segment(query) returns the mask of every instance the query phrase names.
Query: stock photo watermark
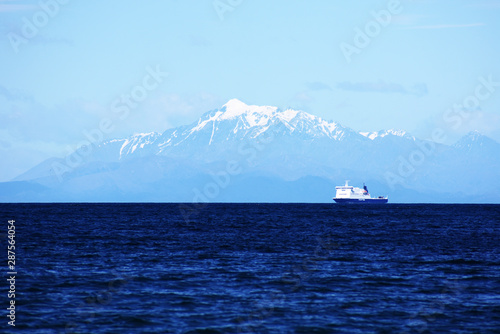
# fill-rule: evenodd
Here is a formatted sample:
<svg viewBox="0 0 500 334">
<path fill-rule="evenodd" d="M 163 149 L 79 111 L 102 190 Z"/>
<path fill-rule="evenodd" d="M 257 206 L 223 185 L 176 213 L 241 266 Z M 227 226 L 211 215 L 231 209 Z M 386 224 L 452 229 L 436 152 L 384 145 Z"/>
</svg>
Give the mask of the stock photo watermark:
<svg viewBox="0 0 500 334">
<path fill-rule="evenodd" d="M 225 13 L 234 11 L 235 9 L 236 8 L 242 4 L 243 0 L 214 0 L 212 4 L 214 9 L 216 12 L 220 20 L 223 21 Z"/>
<path fill-rule="evenodd" d="M 83 163 L 85 158 L 89 156 L 93 151 L 98 143 L 102 142 L 106 134 L 113 132 L 115 128 L 115 123 L 111 117 L 105 117 L 100 120 L 99 124 L 96 128 L 89 130 L 83 130 L 82 133 L 86 139 L 78 143 L 76 150 L 69 149 L 69 153 L 66 157 L 64 162 L 52 162 L 51 167 L 52 173 L 56 175 L 59 181 L 62 182 L 64 174 L 70 172 Z M 155 69 L 150 66 L 146 67 L 146 73 L 143 78 L 141 84 L 134 86 L 129 92 L 122 95 L 111 103 L 110 111 L 122 121 L 129 117 L 131 111 L 137 108 L 149 95 L 153 90 L 154 92 L 169 74 L 162 71 L 158 64 Z"/>
<path fill-rule="evenodd" d="M 15 327 L 16 317 L 16 278 L 17 274 L 16 265 L 16 239 L 15 220 L 9 220 L 7 228 L 8 239 L 7 246 L 7 262 L 8 268 L 7 277 L 8 287 L 9 285 L 7 296 L 9 300 L 7 310 L 8 325 Z"/>
<path fill-rule="evenodd" d="M 68 4 L 71 0 L 42 0 L 38 2 L 39 9 L 30 17 L 23 16 L 22 20 L 22 25 L 20 29 L 20 33 L 10 32 L 6 35 L 15 53 L 19 53 L 21 46 L 29 43 L 33 39 L 37 37 L 42 29 L 46 27 L 52 19 L 56 17 L 60 12 L 64 5 Z"/>
<path fill-rule="evenodd" d="M 358 25 L 354 29 L 355 34 L 351 43 L 342 42 L 339 46 L 342 53 L 347 62 L 351 64 L 353 55 L 359 55 L 362 51 L 364 49 L 370 45 L 372 41 L 380 35 L 384 28 L 388 27 L 393 20 L 394 16 L 399 14 L 404 10 L 400 0 L 390 0 L 387 4 L 387 8 L 376 11 L 372 11 L 370 14 L 372 19 L 366 22 L 362 29 Z"/>
<path fill-rule="evenodd" d="M 332 251 L 339 248 L 339 244 L 333 241 L 332 235 L 327 234 L 316 237 L 318 243 L 315 249 L 313 256 L 308 256 L 299 264 L 294 265 L 289 272 L 285 272 L 281 278 L 281 282 L 285 284 L 293 284 L 289 292 L 284 288 L 280 290 L 275 290 L 271 291 L 266 295 L 269 297 L 254 302 L 255 309 L 245 318 L 239 318 L 238 321 L 240 324 L 237 329 L 237 333 L 250 333 L 259 332 L 258 329 L 264 325 L 266 319 L 272 315 L 277 307 L 281 306 L 286 301 L 286 293 L 293 293 L 306 283 L 318 269 L 318 264 L 322 261 L 326 260 L 328 255 L 329 257 Z"/>
<path fill-rule="evenodd" d="M 228 187 L 234 177 L 241 174 L 244 170 L 244 164 L 234 160 L 226 162 L 226 168 L 211 175 L 212 180 L 206 183 L 201 189 L 197 188 L 193 188 L 194 195 L 191 204 L 180 204 L 179 209 L 186 224 L 190 224 L 191 217 L 198 215 L 200 211 L 204 209 L 207 205 L 219 196 L 220 192 Z M 266 133 L 256 140 L 242 142 L 238 147 L 238 154 L 244 157 L 244 160 L 249 167 L 255 166 L 258 153 L 263 151 L 274 139 L 274 132 Z"/>
<path fill-rule="evenodd" d="M 398 334 L 405 334 L 416 333 L 431 332 L 431 324 L 436 321 L 437 317 L 443 315 L 448 306 L 458 302 L 457 296 L 466 288 L 463 285 L 451 280 L 447 280 L 444 287 L 441 290 L 439 295 L 429 306 L 421 307 L 418 311 L 413 313 L 404 325 L 404 329 L 398 332 Z"/>
<path fill-rule="evenodd" d="M 115 277 L 107 281 L 107 287 L 98 291 L 89 292 L 87 296 L 79 301 L 76 307 L 77 317 L 72 321 L 66 323 L 65 329 L 65 333 L 72 334 L 87 332 L 86 325 L 92 322 L 100 312 L 104 311 L 105 307 L 111 304 L 114 296 L 120 293 L 133 279 L 132 276 L 120 274 L 117 270 L 113 269 L 109 272 Z M 108 255 L 98 251 L 98 258 L 108 258 Z"/>
<path fill-rule="evenodd" d="M 428 141 L 416 141 L 417 148 L 405 156 L 400 155 L 397 160 L 398 165 L 397 172 L 387 171 L 384 176 L 387 183 L 393 191 L 397 184 L 404 185 L 405 179 L 414 174 L 419 166 L 423 165 L 426 159 L 434 155 L 436 150 L 436 142 L 444 142 L 447 138 L 446 131 L 440 127 L 436 127 L 432 132 Z M 480 102 L 489 99 L 496 91 L 500 84 L 499 80 L 495 82 L 491 74 L 486 78 L 482 76 L 478 78 L 479 84 L 476 85 L 473 93 L 465 97 L 460 103 L 456 103 L 450 108 L 445 111 L 442 116 L 443 121 L 455 130 L 459 129 L 467 119 L 471 116 L 471 112 L 480 107 Z"/>
</svg>

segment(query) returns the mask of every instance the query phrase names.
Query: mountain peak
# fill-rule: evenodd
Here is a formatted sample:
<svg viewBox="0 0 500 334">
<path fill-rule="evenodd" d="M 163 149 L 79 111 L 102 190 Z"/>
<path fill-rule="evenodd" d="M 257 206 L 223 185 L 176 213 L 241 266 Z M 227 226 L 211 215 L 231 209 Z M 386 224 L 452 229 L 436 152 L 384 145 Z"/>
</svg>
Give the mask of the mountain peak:
<svg viewBox="0 0 500 334">
<path fill-rule="evenodd" d="M 472 131 L 463 136 L 457 143 L 457 145 L 466 143 L 481 142 L 487 137 L 482 134 L 479 131 L 475 130 L 473 131 Z"/>
<path fill-rule="evenodd" d="M 223 109 L 225 106 L 226 110 L 226 111 L 235 110 L 246 110 L 248 107 L 248 105 L 238 99 L 234 98 L 232 99 L 230 99 L 227 103 L 223 105 Z"/>
<path fill-rule="evenodd" d="M 474 150 L 481 149 L 491 148 L 497 151 L 500 146 L 496 141 L 482 134 L 478 130 L 472 131 L 467 134 L 457 141 L 453 146 L 460 149 L 468 151 Z"/>
<path fill-rule="evenodd" d="M 465 138 L 467 138 L 473 141 L 475 141 L 481 138 L 481 137 L 485 137 L 479 131 L 475 130 L 470 132 L 466 135 L 465 134 Z"/>
<path fill-rule="evenodd" d="M 215 118 L 218 120 L 224 120 L 233 119 L 238 117 L 243 116 L 250 125 L 252 126 L 267 122 L 267 119 L 271 118 L 276 113 L 278 109 L 277 107 L 267 106 L 247 105 L 247 104 L 237 99 L 231 99 L 225 104 L 223 106 L 217 114 Z"/>
</svg>

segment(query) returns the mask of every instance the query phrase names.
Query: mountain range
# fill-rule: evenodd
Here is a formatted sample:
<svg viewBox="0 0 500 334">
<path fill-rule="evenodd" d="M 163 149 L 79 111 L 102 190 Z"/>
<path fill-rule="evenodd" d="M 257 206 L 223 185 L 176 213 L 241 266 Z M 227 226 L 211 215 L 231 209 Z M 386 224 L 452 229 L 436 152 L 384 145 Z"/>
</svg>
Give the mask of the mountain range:
<svg viewBox="0 0 500 334">
<path fill-rule="evenodd" d="M 5 202 L 268 202 L 332 202 L 336 185 L 341 185 L 348 179 L 351 185 L 358 186 L 365 182 L 373 196 L 389 195 L 389 202 L 500 203 L 500 144 L 477 132 L 471 132 L 451 146 L 417 138 L 401 130 L 385 130 L 373 132 L 360 132 L 299 110 L 288 109 L 282 110 L 276 107 L 248 105 L 234 98 L 220 108 L 205 113 L 194 123 L 157 133 L 135 134 L 129 137 L 90 143 L 64 158 L 51 158 L 34 167 L 11 181 L 0 183 L 0 201 Z"/>
</svg>

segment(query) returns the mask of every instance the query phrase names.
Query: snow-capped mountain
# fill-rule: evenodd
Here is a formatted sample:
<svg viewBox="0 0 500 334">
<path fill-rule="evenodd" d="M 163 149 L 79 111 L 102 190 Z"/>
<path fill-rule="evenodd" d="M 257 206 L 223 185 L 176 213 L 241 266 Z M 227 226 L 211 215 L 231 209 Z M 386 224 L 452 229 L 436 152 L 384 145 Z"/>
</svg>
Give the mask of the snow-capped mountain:
<svg viewBox="0 0 500 334">
<path fill-rule="evenodd" d="M 477 131 L 471 131 L 467 135 L 463 137 L 456 143 L 452 146 L 465 152 L 479 152 L 483 151 L 492 152 L 497 152 L 500 156 L 500 144 L 489 138 L 481 134 Z"/>
<path fill-rule="evenodd" d="M 392 200 L 429 202 L 438 201 L 500 201 L 500 144 L 478 133 L 471 133 L 452 146 L 423 141 L 402 130 L 383 130 L 375 132 L 360 132 L 299 110 L 285 109 L 269 106 L 248 105 L 234 98 L 220 108 L 205 113 L 195 122 L 159 133 L 147 133 L 95 143 L 90 153 L 81 157 L 77 151 L 63 159 L 51 158 L 11 181 L 0 186 L 9 189 L 7 197 L 0 197 L 1 201 L 114 201 L 276 201 L 329 202 L 336 186 L 349 178 L 353 184 L 365 182 L 382 194 L 390 194 Z M 206 194 L 215 186 L 214 190 L 212 198 Z"/>
<path fill-rule="evenodd" d="M 254 138 L 274 127 L 280 127 L 289 133 L 299 133 L 313 137 L 325 137 L 335 139 L 342 139 L 346 129 L 333 122 L 329 122 L 305 112 L 291 109 L 280 110 L 276 107 L 264 106 L 248 105 L 236 99 L 233 99 L 228 102 L 220 109 L 206 114 L 194 125 L 185 130 L 182 134 L 186 139 L 200 131 L 207 130 L 211 133 L 208 144 L 211 145 L 216 134 L 222 134 L 227 135 L 225 140 L 229 140 L 232 137 L 246 138 L 244 137 Z M 166 142 L 165 146 L 177 144 L 179 142 Z M 220 131 L 220 126 L 226 126 L 226 131 Z"/>
<path fill-rule="evenodd" d="M 300 110 L 287 109 L 281 110 L 272 106 L 266 106 L 248 105 L 237 99 L 231 99 L 219 109 L 210 111 L 204 114 L 195 122 L 189 125 L 167 130 L 162 134 L 155 133 L 137 134 L 128 138 L 111 140 L 100 144 L 100 148 L 109 147 L 116 149 L 116 145 L 121 145 L 119 151 L 119 158 L 148 154 L 169 155 L 187 147 L 200 146 L 204 147 L 222 145 L 227 146 L 229 141 L 233 144 L 245 140 L 257 140 L 270 135 L 294 137 L 303 140 L 322 140 L 342 141 L 348 139 L 362 141 L 366 137 L 372 140 L 376 137 L 394 136 L 415 139 L 404 131 L 398 130 L 391 130 L 368 133 L 359 133 L 332 121 L 328 121 Z"/>
</svg>

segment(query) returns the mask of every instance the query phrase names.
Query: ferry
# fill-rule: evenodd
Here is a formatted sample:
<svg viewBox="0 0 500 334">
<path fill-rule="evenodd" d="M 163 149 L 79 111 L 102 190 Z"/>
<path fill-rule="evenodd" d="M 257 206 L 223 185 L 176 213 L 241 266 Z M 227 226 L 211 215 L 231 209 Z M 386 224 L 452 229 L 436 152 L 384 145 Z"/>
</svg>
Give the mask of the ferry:
<svg viewBox="0 0 500 334">
<path fill-rule="evenodd" d="M 378 204 L 388 203 L 388 197 L 381 196 L 374 198 L 371 197 L 365 184 L 363 184 L 363 189 L 357 187 L 349 186 L 348 183 L 350 181 L 346 181 L 344 186 L 336 186 L 336 196 L 332 199 L 337 203 L 355 203 Z"/>
</svg>

